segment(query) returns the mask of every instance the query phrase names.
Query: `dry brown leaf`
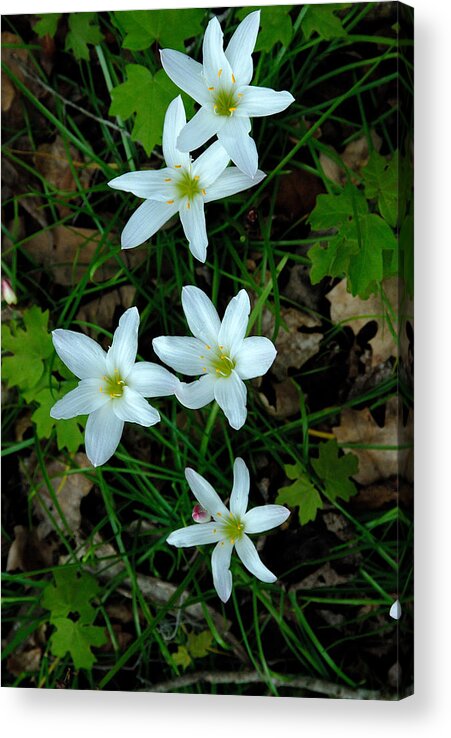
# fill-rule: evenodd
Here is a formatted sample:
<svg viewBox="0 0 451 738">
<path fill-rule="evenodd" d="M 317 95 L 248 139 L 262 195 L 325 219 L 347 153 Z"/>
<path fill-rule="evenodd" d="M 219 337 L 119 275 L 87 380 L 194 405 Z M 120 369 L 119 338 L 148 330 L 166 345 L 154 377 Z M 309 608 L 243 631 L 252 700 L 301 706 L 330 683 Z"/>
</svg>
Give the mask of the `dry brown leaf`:
<svg viewBox="0 0 451 738">
<path fill-rule="evenodd" d="M 372 484 L 360 490 L 358 494 L 352 499 L 352 506 L 366 510 L 371 509 L 378 509 L 389 503 L 396 503 L 400 502 L 407 506 L 411 506 L 413 501 L 413 489 L 411 484 L 395 479 L 393 480 L 386 480 L 385 482 Z"/>
<path fill-rule="evenodd" d="M 17 48 L 24 42 L 17 36 L 9 32 L 1 32 L 1 39 L 2 47 L 1 52 L 2 64 L 5 64 L 21 82 L 25 81 L 21 66 L 26 63 L 28 56 L 28 51 L 24 48 Z M 2 112 L 5 113 L 9 111 L 18 92 L 6 72 L 1 74 L 1 104 Z M 13 49 L 12 46 L 18 46 Z"/>
<path fill-rule="evenodd" d="M 24 672 L 34 672 L 39 670 L 42 653 L 42 649 L 39 647 L 35 647 L 18 653 L 15 653 L 10 656 L 7 661 L 7 667 L 9 672 L 15 676 L 19 677 Z"/>
<path fill-rule="evenodd" d="M 336 150 L 332 147 L 331 148 L 337 156 L 348 168 L 355 172 L 359 173 L 362 168 L 368 164 L 370 154 L 366 134 L 348 144 L 345 148 L 342 154 L 337 154 Z M 343 186 L 346 182 L 348 176 L 345 170 L 336 160 L 331 158 L 325 152 L 321 152 L 319 157 L 320 163 L 326 176 L 335 183 Z M 371 131 L 371 137 L 374 149 L 378 152 L 382 144 L 382 139 L 375 131 Z M 354 181 L 358 182 L 357 177 Z"/>
<path fill-rule="evenodd" d="M 353 297 L 347 290 L 347 280 L 343 279 L 326 295 L 331 304 L 331 318 L 334 323 L 340 323 L 345 326 L 350 326 L 356 336 L 363 327 L 373 320 L 377 322 L 377 334 L 368 341 L 372 349 L 372 367 L 384 362 L 391 356 L 397 356 L 397 347 L 389 325 L 389 319 L 393 330 L 398 330 L 395 321 L 398 311 L 398 280 L 395 276 L 383 281 L 382 285 L 386 298 L 393 309 L 393 314 L 388 316 L 387 307 L 382 301 L 380 295 L 372 295 L 367 300 L 363 300 L 358 297 Z"/>
<path fill-rule="evenodd" d="M 263 392 L 259 392 L 259 397 L 264 407 L 269 414 L 277 418 L 283 419 L 291 416 L 299 412 L 299 393 L 291 379 L 289 378 L 281 382 L 272 384 L 274 390 L 275 396 L 274 404 L 270 404 L 269 400 Z"/>
<path fill-rule="evenodd" d="M 342 412 L 340 418 L 340 425 L 332 429 L 339 443 L 345 446 L 349 444 L 365 444 L 370 448 L 344 448 L 346 453 L 353 452 L 359 459 L 359 471 L 353 478 L 358 482 L 365 485 L 371 484 L 381 479 L 386 479 L 392 476 L 399 475 L 409 478 L 411 449 L 389 449 L 377 447 L 399 446 L 401 442 L 398 416 L 398 399 L 394 396 L 386 403 L 385 422 L 382 428 L 374 420 L 368 407 L 359 411 L 346 408 Z M 406 443 L 411 430 L 411 423 L 402 432 L 403 437 L 402 444 Z"/>
<path fill-rule="evenodd" d="M 36 531 L 28 529 L 20 525 L 14 526 L 14 533 L 15 537 L 8 552 L 6 571 L 13 571 L 17 570 L 26 571 L 48 567 L 54 564 L 54 554 L 57 548 L 57 544 L 40 539 Z"/>
<path fill-rule="evenodd" d="M 289 368 L 298 369 L 318 352 L 319 345 L 323 337 L 322 333 L 310 332 L 304 332 L 303 329 L 311 329 L 321 325 L 319 320 L 294 308 L 281 308 L 281 323 L 275 344 L 277 351 L 277 355 L 274 363 L 271 368 L 272 372 L 280 382 L 287 378 Z M 275 322 L 275 318 L 269 309 L 264 309 L 262 317 L 262 335 L 272 339 Z"/>
<path fill-rule="evenodd" d="M 134 301 L 136 290 L 132 285 L 124 285 L 108 293 L 102 293 L 97 299 L 86 304 L 77 313 L 77 320 L 94 324 L 106 328 L 112 328 L 114 319 L 115 308 L 121 306 L 125 308 L 131 307 Z"/>
<path fill-rule="evenodd" d="M 309 589 L 318 587 L 333 586 L 348 582 L 348 577 L 340 575 L 334 570 L 329 562 L 328 562 L 306 577 L 300 582 L 294 585 L 289 589 L 292 591 L 296 591 L 302 589 Z"/>
<path fill-rule="evenodd" d="M 83 161 L 80 152 L 73 146 L 65 143 L 61 137 L 57 136 L 53 142 L 41 144 L 37 149 L 33 157 L 36 168 L 52 187 L 59 191 L 62 195 L 61 202 L 56 201 L 58 211 L 62 218 L 71 214 L 72 210 L 65 203 L 64 193 L 71 194 L 79 188 L 73 173 L 73 166 Z M 88 187 L 92 170 L 83 167 L 78 174 L 80 183 L 84 189 Z M 72 167 L 69 161 L 69 156 L 73 162 Z"/>
</svg>

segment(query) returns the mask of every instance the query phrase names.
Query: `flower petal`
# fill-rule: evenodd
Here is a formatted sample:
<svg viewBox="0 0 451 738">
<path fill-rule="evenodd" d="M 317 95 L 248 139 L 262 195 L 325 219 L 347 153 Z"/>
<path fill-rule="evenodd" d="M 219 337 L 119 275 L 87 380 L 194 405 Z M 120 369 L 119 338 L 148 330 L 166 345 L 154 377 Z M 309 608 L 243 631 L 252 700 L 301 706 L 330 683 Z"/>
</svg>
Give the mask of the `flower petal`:
<svg viewBox="0 0 451 738">
<path fill-rule="evenodd" d="M 214 385 L 214 392 L 215 398 L 226 416 L 232 428 L 236 430 L 240 429 L 245 423 L 247 415 L 246 400 L 247 392 L 246 387 L 236 372 L 232 371 L 231 375 L 226 378 L 217 379 Z"/>
<path fill-rule="evenodd" d="M 244 518 L 246 533 L 258 533 L 269 530 L 282 524 L 290 516 L 290 510 L 281 505 L 268 504 L 260 506 L 248 511 Z"/>
<path fill-rule="evenodd" d="M 233 116 L 227 119 L 226 123 L 218 133 L 218 139 L 224 147 L 232 160 L 242 172 L 252 178 L 256 175 L 258 167 L 258 154 L 255 142 L 248 134 L 250 129 L 249 118 Z"/>
<path fill-rule="evenodd" d="M 181 206 L 179 212 L 183 229 L 189 243 L 189 247 L 193 255 L 201 262 L 205 262 L 208 240 L 204 210 L 203 196 L 197 195 L 190 201 L 186 200 Z"/>
<path fill-rule="evenodd" d="M 216 181 L 206 190 L 206 194 L 204 198 L 205 203 L 223 198 L 224 197 L 238 193 L 260 183 L 267 175 L 259 169 L 253 179 L 236 167 L 230 167 L 225 169 Z"/>
<path fill-rule="evenodd" d="M 115 415 L 123 421 L 136 423 L 145 427 L 151 426 L 160 421 L 160 416 L 157 410 L 150 405 L 141 394 L 125 385 L 121 398 L 116 398 L 112 403 L 112 405 Z"/>
<path fill-rule="evenodd" d="M 151 362 L 139 362 L 134 365 L 127 377 L 127 385 L 144 397 L 159 397 L 170 396 L 174 394 L 179 381 L 173 374 L 163 367 Z"/>
<path fill-rule="evenodd" d="M 146 200 L 137 209 L 128 221 L 121 235 L 121 245 L 123 249 L 133 248 L 141 244 L 155 234 L 178 210 L 179 205 L 175 202 L 171 203 L 151 200 Z"/>
<path fill-rule="evenodd" d="M 58 355 L 64 363 L 79 379 L 96 378 L 100 378 L 105 374 L 106 368 L 106 353 L 94 340 L 82 333 L 63 329 L 57 329 L 52 332 L 52 338 L 54 347 Z"/>
<path fill-rule="evenodd" d="M 233 545 L 229 540 L 221 540 L 215 547 L 213 551 L 211 560 L 212 566 L 213 582 L 217 593 L 224 604 L 229 599 L 232 589 L 232 575 L 230 571 L 230 563 Z"/>
<path fill-rule="evenodd" d="M 270 88 L 253 86 L 239 88 L 243 96 L 239 106 L 239 115 L 243 114 L 252 117 L 261 117 L 276 114 L 286 109 L 295 99 L 288 91 L 276 91 Z"/>
<path fill-rule="evenodd" d="M 243 535 L 241 539 L 237 540 L 235 544 L 237 553 L 245 567 L 260 580 L 268 583 L 275 582 L 277 578 L 262 562 L 254 545 L 247 535 Z"/>
<path fill-rule="evenodd" d="M 194 470 L 190 468 L 185 468 L 185 475 L 191 490 L 202 507 L 209 512 L 216 521 L 221 522 L 221 519 L 230 517 L 229 512 L 212 486 L 208 481 Z"/>
<path fill-rule="evenodd" d="M 213 304 L 206 294 L 200 289 L 192 285 L 182 287 L 182 304 L 188 325 L 193 335 L 204 343 L 210 345 L 217 344 L 217 340 L 221 324 L 218 314 Z"/>
<path fill-rule="evenodd" d="M 187 55 L 175 50 L 169 49 L 162 49 L 160 53 L 162 65 L 171 80 L 181 89 L 202 105 L 208 102 L 209 95 L 203 74 L 203 68 L 201 64 L 197 62 Z M 170 164 L 164 153 L 165 157 L 168 164 Z"/>
<path fill-rule="evenodd" d="M 245 336 L 248 324 L 250 309 L 250 303 L 248 293 L 242 288 L 237 295 L 230 301 L 226 308 L 219 333 L 218 340 L 218 344 L 225 347 L 225 352 L 233 359 Z"/>
<path fill-rule="evenodd" d="M 231 39 L 225 51 L 225 54 L 231 66 L 238 84 L 243 85 L 248 85 L 252 79 L 253 71 L 252 53 L 254 49 L 259 28 L 260 20 L 260 11 L 258 10 L 247 15 L 244 19 L 238 26 Z"/>
<path fill-rule="evenodd" d="M 184 127 L 177 138 L 177 146 L 180 151 L 189 152 L 196 149 L 207 141 L 219 131 L 224 125 L 226 121 L 225 117 L 216 115 L 211 108 L 202 107 Z"/>
<path fill-rule="evenodd" d="M 198 409 L 208 404 L 214 400 L 214 388 L 217 381 L 216 377 L 210 374 L 206 374 L 196 381 L 189 383 L 180 382 L 175 392 L 177 399 L 186 407 L 192 409 Z"/>
<path fill-rule="evenodd" d="M 177 139 L 181 131 L 186 124 L 186 114 L 181 96 L 179 95 L 168 106 L 165 116 L 163 131 L 162 142 L 163 154 L 167 165 L 172 168 L 181 166 L 188 167 L 190 163 L 190 159 L 189 154 L 181 152 L 176 145 Z M 177 54 L 186 59 L 190 58 L 178 52 L 172 52 L 168 50 L 168 54 Z M 171 172 L 165 176 L 171 177 Z M 198 63 L 194 62 L 195 66 Z"/>
<path fill-rule="evenodd" d="M 237 458 L 234 463 L 233 472 L 233 486 L 230 501 L 230 509 L 232 514 L 240 518 L 244 516 L 247 508 L 250 484 L 249 470 L 242 458 Z"/>
<path fill-rule="evenodd" d="M 109 402 L 88 416 L 85 433 L 85 443 L 86 453 L 93 466 L 97 467 L 105 463 L 115 452 L 121 438 L 124 422 L 117 417 L 114 412 L 112 407 L 112 403 Z"/>
<path fill-rule="evenodd" d="M 171 533 L 166 540 L 168 543 L 177 547 L 185 547 L 215 543 L 221 539 L 222 535 L 219 531 L 216 523 L 211 522 L 209 523 L 191 525 L 177 530 Z"/>
<path fill-rule="evenodd" d="M 234 357 L 235 365 L 235 370 L 241 378 L 244 380 L 262 376 L 268 371 L 275 359 L 277 352 L 273 343 L 267 337 L 253 336 L 245 338 Z"/>
<path fill-rule="evenodd" d="M 207 188 L 221 176 L 230 161 L 228 154 L 220 143 L 216 141 L 202 154 L 193 162 L 192 169 L 193 176 L 198 176 L 202 187 Z"/>
<path fill-rule="evenodd" d="M 223 33 L 219 22 L 217 18 L 213 17 L 208 24 L 204 35 L 203 46 L 203 73 L 208 83 L 208 86 L 215 86 L 216 87 L 225 85 L 230 86 L 232 83 L 232 70 L 223 50 Z"/>
<path fill-rule="evenodd" d="M 100 391 L 102 382 L 99 378 L 82 379 L 76 388 L 68 393 L 54 404 L 50 411 L 50 417 L 57 419 L 66 419 L 73 418 L 79 415 L 84 415 L 93 412 L 110 400 L 110 398 Z"/>
<path fill-rule="evenodd" d="M 120 318 L 118 326 L 113 335 L 113 342 L 107 354 L 106 361 L 107 370 L 110 375 L 117 371 L 121 379 L 125 380 L 134 364 L 136 358 L 138 343 L 138 331 L 140 319 L 139 312 L 135 306 L 126 310 Z"/>
<path fill-rule="evenodd" d="M 206 351 L 205 344 L 201 343 L 197 338 L 173 336 L 161 336 L 153 339 L 152 344 L 155 352 L 160 359 L 176 371 L 191 376 L 197 376 L 204 373 L 205 369 L 205 358 L 203 358 Z"/>
<path fill-rule="evenodd" d="M 167 179 L 172 177 L 172 169 L 166 167 L 156 171 L 132 171 L 119 176 L 108 182 L 108 184 L 111 188 L 132 193 L 138 197 L 146 199 L 156 199 L 164 201 L 170 198 L 165 191 L 167 190 Z"/>
</svg>

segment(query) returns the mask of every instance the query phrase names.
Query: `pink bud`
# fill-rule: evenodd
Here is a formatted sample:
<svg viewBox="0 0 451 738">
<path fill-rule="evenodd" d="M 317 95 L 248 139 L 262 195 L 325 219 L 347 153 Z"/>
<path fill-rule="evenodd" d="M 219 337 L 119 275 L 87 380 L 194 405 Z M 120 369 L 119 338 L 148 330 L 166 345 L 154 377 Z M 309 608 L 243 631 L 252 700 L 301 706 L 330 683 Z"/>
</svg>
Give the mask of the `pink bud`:
<svg viewBox="0 0 451 738">
<path fill-rule="evenodd" d="M 200 504 L 196 504 L 193 509 L 192 516 L 193 520 L 197 523 L 205 523 L 211 521 L 211 516 L 206 509 L 203 508 Z"/>
<path fill-rule="evenodd" d="M 1 284 L 1 294 L 2 298 L 8 305 L 17 304 L 17 297 L 8 279 L 2 277 Z"/>
</svg>

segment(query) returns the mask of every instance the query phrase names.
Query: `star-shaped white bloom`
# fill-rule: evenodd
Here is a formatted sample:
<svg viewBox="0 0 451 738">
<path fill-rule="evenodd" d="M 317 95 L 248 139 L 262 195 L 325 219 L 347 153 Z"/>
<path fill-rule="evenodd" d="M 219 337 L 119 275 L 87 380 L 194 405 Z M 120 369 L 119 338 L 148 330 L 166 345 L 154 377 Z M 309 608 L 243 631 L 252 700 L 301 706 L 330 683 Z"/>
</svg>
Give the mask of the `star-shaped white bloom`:
<svg viewBox="0 0 451 738">
<path fill-rule="evenodd" d="M 84 334 L 69 330 L 57 329 L 52 332 L 53 343 L 57 353 L 66 366 L 81 380 L 76 388 L 68 393 L 51 408 L 50 415 L 56 419 L 67 419 L 82 415 L 89 414 L 85 434 L 86 455 L 94 466 L 102 465 L 113 455 L 120 441 L 125 421 L 148 427 L 160 421 L 160 414 L 144 398 L 173 395 L 179 380 L 164 368 L 149 362 L 135 363 L 138 341 L 139 314 L 136 307 L 127 310 L 120 319 L 118 327 L 114 333 L 112 344 L 107 353 L 92 339 Z"/>
<path fill-rule="evenodd" d="M 182 292 L 182 306 L 190 329 L 195 337 L 175 336 L 163 336 L 153 339 L 153 348 L 161 360 L 178 372 L 191 376 L 202 375 L 198 380 L 188 384 L 180 382 L 174 392 L 183 406 L 197 410 L 215 399 L 223 411 L 233 429 L 240 429 L 245 422 L 247 414 L 246 400 L 247 392 L 244 380 L 264 375 L 273 363 L 277 351 L 269 338 L 254 336 L 245 338 L 250 310 L 249 298 L 244 288 L 228 304 L 222 322 L 212 302 L 203 291 L 194 286 L 184 286 Z"/>
<path fill-rule="evenodd" d="M 258 164 L 258 154 L 254 140 L 248 135 L 251 128 L 250 118 L 271 115 L 285 110 L 295 99 L 289 92 L 250 85 L 253 74 L 252 56 L 259 28 L 260 10 L 249 14 L 238 26 L 224 53 L 223 46 L 223 34 L 216 16 L 208 23 L 203 42 L 203 65 L 177 50 L 165 49 L 161 51 L 161 61 L 166 72 L 173 82 L 200 104 L 201 108 L 182 130 L 177 140 L 177 147 L 182 151 L 193 151 L 216 135 L 233 162 L 246 174 L 252 178 L 256 176 Z"/>
<path fill-rule="evenodd" d="M 130 172 L 115 178 L 108 183 L 110 187 L 128 192 L 145 199 L 131 217 L 122 232 L 121 243 L 123 249 L 136 247 L 151 237 L 173 216 L 178 212 L 192 254 L 201 262 L 205 262 L 208 243 L 204 210 L 204 204 L 240 192 L 262 181 L 266 174 L 258 170 L 252 179 L 235 167 L 228 167 L 230 157 L 218 140 L 193 162 L 187 149 L 183 154 L 176 146 L 177 137 L 187 122 L 182 100 L 179 95 L 169 105 L 165 117 L 162 142 L 164 158 L 167 166 L 159 170 Z"/>
<path fill-rule="evenodd" d="M 191 468 L 185 469 L 185 476 L 192 491 L 199 503 L 213 517 L 213 522 L 198 523 L 175 531 L 169 535 L 167 542 L 177 547 L 186 547 L 211 543 L 217 544 L 212 553 L 212 569 L 214 586 L 221 600 L 225 602 L 229 599 L 232 589 L 232 576 L 230 570 L 231 555 L 234 547 L 244 566 L 261 581 L 271 583 L 278 579 L 262 562 L 254 545 L 247 534 L 260 533 L 282 524 L 291 513 L 285 506 L 270 504 L 257 507 L 246 512 L 250 485 L 248 468 L 241 458 L 236 458 L 233 471 L 234 478 L 229 511 L 209 482 Z"/>
</svg>

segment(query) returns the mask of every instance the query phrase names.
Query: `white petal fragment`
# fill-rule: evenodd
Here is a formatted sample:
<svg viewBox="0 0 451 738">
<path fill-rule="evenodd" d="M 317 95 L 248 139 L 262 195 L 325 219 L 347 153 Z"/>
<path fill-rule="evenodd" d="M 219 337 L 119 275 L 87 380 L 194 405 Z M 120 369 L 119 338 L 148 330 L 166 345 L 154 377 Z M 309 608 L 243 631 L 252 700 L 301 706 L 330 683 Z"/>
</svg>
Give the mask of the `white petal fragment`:
<svg viewBox="0 0 451 738">
<path fill-rule="evenodd" d="M 215 115 L 212 109 L 202 107 L 194 116 L 183 128 L 177 139 L 177 146 L 180 151 L 188 152 L 195 150 L 207 141 L 219 131 L 225 125 L 226 117 Z"/>
<path fill-rule="evenodd" d="M 203 46 L 203 72 L 208 81 L 208 86 L 215 85 L 221 86 L 224 84 L 230 86 L 232 79 L 232 70 L 223 50 L 223 33 L 218 19 L 215 17 L 210 20 L 204 35 Z"/>
<path fill-rule="evenodd" d="M 242 343 L 247 329 L 250 310 L 250 303 L 249 296 L 243 288 L 229 303 L 226 308 L 219 333 L 218 340 L 219 345 L 223 345 L 227 354 L 234 358 L 235 354 Z"/>
<path fill-rule="evenodd" d="M 236 372 L 232 371 L 231 375 L 226 378 L 217 379 L 214 385 L 215 398 L 221 408 L 226 416 L 232 428 L 236 430 L 240 429 L 245 423 L 247 415 L 246 401 L 247 393 L 246 387 Z"/>
<path fill-rule="evenodd" d="M 217 339 L 221 325 L 219 317 L 213 304 L 204 292 L 195 286 L 189 285 L 182 288 L 182 306 L 190 329 L 194 336 L 200 340 L 205 344 L 210 345 L 217 343 Z"/>
<path fill-rule="evenodd" d="M 93 466 L 97 467 L 109 460 L 116 450 L 121 438 L 124 424 L 115 414 L 112 407 L 112 403 L 109 402 L 102 407 L 89 415 L 86 426 L 85 437 L 85 441 L 86 453 Z"/>
<path fill-rule="evenodd" d="M 237 553 L 242 562 L 247 569 L 259 579 L 264 582 L 270 583 L 275 582 L 277 578 L 262 562 L 254 545 L 247 535 L 243 535 L 241 539 L 237 540 L 235 544 Z"/>
<path fill-rule="evenodd" d="M 140 319 L 139 313 L 136 307 L 132 307 L 125 311 L 119 320 L 119 324 L 114 333 L 113 337 L 113 341 L 106 358 L 107 370 L 110 375 L 115 372 L 119 373 L 121 379 L 125 380 L 134 364 L 136 357 L 138 345 L 138 331 Z"/>
<path fill-rule="evenodd" d="M 160 53 L 162 65 L 171 80 L 181 89 L 202 105 L 208 102 L 208 93 L 203 75 L 203 70 L 202 65 L 185 54 L 175 50 L 167 49 L 162 49 Z M 166 158 L 168 165 L 170 163 Z"/>
<path fill-rule="evenodd" d="M 178 210 L 178 204 L 174 202 L 170 203 L 151 200 L 146 200 L 137 209 L 133 214 L 127 223 L 121 235 L 121 245 L 123 249 L 133 248 L 143 243 L 154 235 Z"/>
<path fill-rule="evenodd" d="M 167 539 L 167 543 L 179 547 L 186 547 L 214 543 L 218 542 L 222 537 L 215 522 L 210 523 L 191 525 L 177 530 L 171 533 Z"/>
<path fill-rule="evenodd" d="M 170 396 L 174 394 L 179 381 L 173 374 L 163 367 L 151 362 L 139 362 L 134 365 L 127 378 L 127 385 L 144 397 L 159 397 Z"/>
<path fill-rule="evenodd" d="M 215 547 L 213 551 L 211 560 L 212 564 L 213 583 L 217 593 L 224 604 L 230 597 L 232 589 L 232 576 L 230 570 L 230 563 L 233 545 L 230 541 L 222 540 Z"/>
<path fill-rule="evenodd" d="M 153 199 L 164 200 L 169 198 L 164 194 L 167 187 L 166 179 L 172 177 L 173 171 L 166 167 L 156 171 L 137 171 L 129 172 L 119 176 L 108 182 L 108 184 L 111 188 L 132 193 L 138 197 L 146 199 Z"/>
<path fill-rule="evenodd" d="M 180 217 L 183 229 L 189 243 L 189 247 L 192 253 L 197 259 L 203 263 L 205 262 L 208 243 L 208 238 L 207 234 L 203 200 L 202 196 L 198 195 L 180 206 Z"/>
<path fill-rule="evenodd" d="M 190 409 L 200 409 L 214 400 L 214 390 L 217 379 L 211 374 L 206 374 L 196 381 L 189 383 L 180 382 L 176 389 L 175 393 L 177 398 L 181 404 Z"/>
<path fill-rule="evenodd" d="M 401 618 L 402 612 L 401 604 L 399 600 L 395 600 L 397 601 L 394 601 L 390 608 L 389 614 L 393 619 L 398 620 Z"/>
<path fill-rule="evenodd" d="M 219 177 L 206 191 L 206 195 L 203 202 L 210 202 L 225 197 L 236 194 L 260 183 L 267 175 L 259 169 L 253 179 L 236 167 L 230 167 L 225 169 Z"/>
<path fill-rule="evenodd" d="M 236 365 L 235 370 L 243 380 L 249 379 L 262 376 L 269 370 L 275 359 L 277 352 L 273 343 L 267 337 L 254 336 L 250 336 L 243 341 L 234 358 Z"/>
<path fill-rule="evenodd" d="M 250 117 L 261 117 L 276 114 L 284 110 L 294 101 L 294 97 L 287 91 L 276 91 L 270 88 L 259 87 L 255 86 L 248 86 L 241 89 L 243 96 L 240 106 L 240 114 L 244 114 Z"/>
<path fill-rule="evenodd" d="M 203 153 L 197 158 L 193 164 L 193 176 L 199 176 L 202 187 L 207 188 L 221 176 L 230 161 L 228 154 L 220 143 L 216 141 Z"/>
<path fill-rule="evenodd" d="M 242 458 L 237 458 L 234 463 L 233 472 L 233 486 L 230 501 L 230 509 L 232 514 L 241 518 L 245 515 L 247 508 L 250 484 L 249 470 Z"/>
<path fill-rule="evenodd" d="M 136 423 L 145 427 L 151 426 L 160 421 L 160 416 L 157 410 L 150 405 L 141 394 L 126 386 L 123 391 L 122 397 L 112 400 L 112 406 L 115 414 L 121 421 Z"/>
<path fill-rule="evenodd" d="M 215 520 L 221 522 L 225 517 L 229 518 L 229 512 L 212 486 L 207 480 L 191 468 L 185 468 L 185 475 L 191 490 L 202 507 L 208 511 Z"/>
<path fill-rule="evenodd" d="M 246 513 L 244 520 L 246 533 L 250 534 L 264 532 L 280 525 L 286 521 L 290 514 L 290 510 L 281 505 L 275 505 L 269 504 L 254 508 Z"/>
<path fill-rule="evenodd" d="M 61 399 L 54 404 L 50 411 L 50 417 L 57 419 L 66 419 L 73 418 L 79 415 L 84 415 L 93 412 L 110 400 L 108 396 L 101 392 L 102 380 L 96 378 L 81 380 L 77 387 L 68 393 Z"/>
<path fill-rule="evenodd" d="M 58 355 L 67 367 L 80 379 L 84 379 L 96 377 L 100 378 L 105 374 L 106 368 L 106 353 L 94 340 L 84 334 L 69 330 L 61 329 L 57 329 L 52 332 L 52 338 L 54 347 Z"/>
<path fill-rule="evenodd" d="M 260 21 L 260 11 L 258 10 L 247 15 L 244 19 L 238 26 L 231 39 L 225 51 L 225 54 L 232 68 L 238 85 L 248 85 L 252 78 L 253 72 L 252 53 L 254 49 L 258 32 Z"/>
<path fill-rule="evenodd" d="M 255 142 L 248 134 L 250 127 L 249 118 L 233 116 L 227 119 L 226 125 L 218 132 L 218 138 L 226 150 L 232 160 L 241 171 L 253 179 L 257 173 L 258 165 L 258 154 Z"/>
<path fill-rule="evenodd" d="M 170 103 L 166 112 L 163 130 L 162 144 L 164 157 L 167 165 L 172 168 L 176 166 L 189 166 L 190 162 L 189 154 L 180 152 L 176 145 L 177 139 L 180 132 L 186 124 L 186 114 L 181 96 L 179 96 Z M 178 52 L 169 52 L 180 56 L 187 59 L 190 58 Z M 172 173 L 165 175 L 168 177 L 172 177 Z"/>
<path fill-rule="evenodd" d="M 160 359 L 176 371 L 191 376 L 197 376 L 205 373 L 205 355 L 207 351 L 204 343 L 195 338 L 184 336 L 162 336 L 154 338 L 152 344 L 155 352 Z M 174 386 L 174 390 L 178 388 L 178 383 Z"/>
</svg>

